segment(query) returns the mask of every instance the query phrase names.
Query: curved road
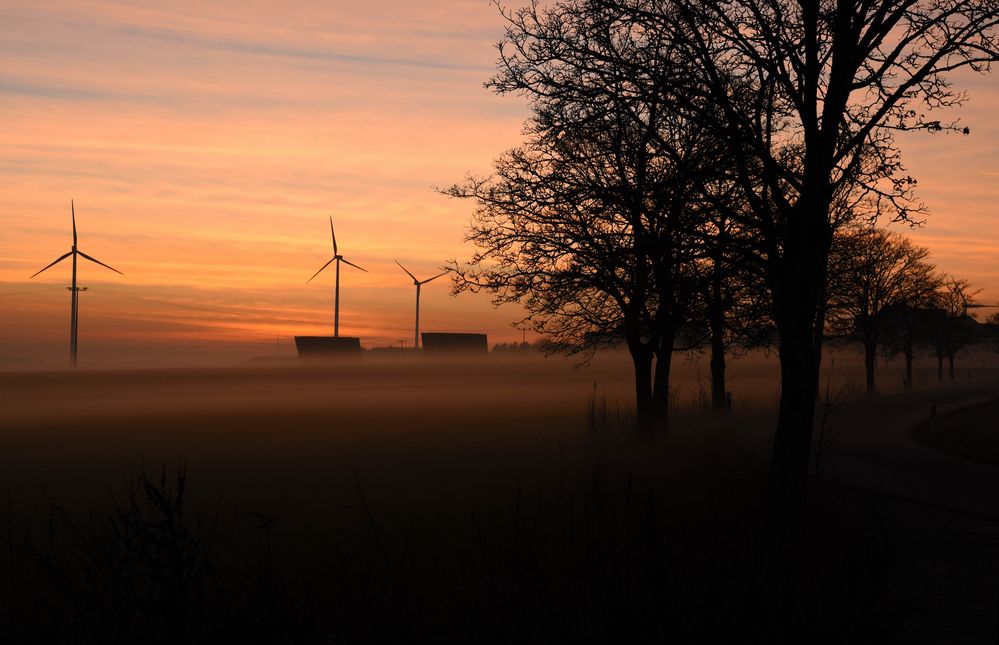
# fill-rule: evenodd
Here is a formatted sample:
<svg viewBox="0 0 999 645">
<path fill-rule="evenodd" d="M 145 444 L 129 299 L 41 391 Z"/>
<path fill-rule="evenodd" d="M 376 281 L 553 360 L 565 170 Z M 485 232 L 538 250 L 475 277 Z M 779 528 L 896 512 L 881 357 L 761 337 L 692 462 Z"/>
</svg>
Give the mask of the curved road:
<svg viewBox="0 0 999 645">
<path fill-rule="evenodd" d="M 820 466 L 824 477 L 830 480 L 909 500 L 999 519 L 999 468 L 934 450 L 919 443 L 912 436 L 912 429 L 931 417 L 931 408 L 935 403 L 937 416 L 995 399 L 999 393 L 996 383 L 976 386 L 859 400 L 846 404 L 831 414 L 827 424 L 827 431 L 834 441 Z M 981 423 L 991 423 L 990 419 L 981 419 Z"/>
<path fill-rule="evenodd" d="M 999 638 L 999 468 L 930 449 L 918 443 L 911 435 L 912 428 L 928 419 L 934 402 L 939 416 L 999 397 L 999 383 L 983 382 L 946 389 L 848 401 L 829 415 L 826 431 L 835 439 L 820 465 L 824 480 L 862 489 L 889 551 L 879 604 L 894 642 L 937 644 L 995 644 Z M 769 440 L 772 427 L 752 433 L 757 453 Z M 990 417 L 975 421 L 996 424 Z"/>
<path fill-rule="evenodd" d="M 999 395 L 999 382 L 988 381 L 932 390 L 851 400 L 830 408 L 824 433 L 826 447 L 819 466 L 824 480 L 910 501 L 949 508 L 966 513 L 994 516 L 999 520 L 999 468 L 930 449 L 912 438 L 912 429 L 930 418 L 933 404 L 938 416 L 996 399 Z M 753 430 L 742 437 L 741 443 L 755 453 L 769 455 L 773 429 L 771 423 L 753 424 Z M 818 405 L 816 427 L 820 425 L 824 409 Z"/>
</svg>

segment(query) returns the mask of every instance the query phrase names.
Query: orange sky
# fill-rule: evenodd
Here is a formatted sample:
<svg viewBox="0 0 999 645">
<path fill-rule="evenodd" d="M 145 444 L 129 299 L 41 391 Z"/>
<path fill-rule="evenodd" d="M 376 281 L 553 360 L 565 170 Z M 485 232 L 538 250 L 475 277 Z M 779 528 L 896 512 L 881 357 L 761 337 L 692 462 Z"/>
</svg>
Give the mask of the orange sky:
<svg viewBox="0 0 999 645">
<path fill-rule="evenodd" d="M 236 356 L 274 352 L 276 336 L 326 333 L 330 325 L 332 272 L 305 286 L 304 281 L 330 257 L 326 216 L 333 214 L 344 255 L 371 273 L 344 269 L 340 333 L 360 336 L 366 346 L 412 341 L 413 286 L 391 260 L 398 259 L 421 277 L 431 275 L 448 258 L 466 259 L 471 251 L 462 241 L 472 204 L 446 200 L 431 189 L 458 181 L 468 172 L 486 172 L 496 155 L 517 142 L 526 110 L 522 99 L 496 97 L 481 86 L 492 70 L 503 23 L 486 0 L 222 1 L 165 0 L 156 3 L 5 0 L 0 12 L 0 356 L 63 357 L 68 331 L 68 263 L 28 282 L 26 278 L 69 248 L 69 198 L 76 199 L 81 249 L 125 272 L 122 278 L 90 264 L 81 269 L 81 284 L 91 287 L 81 300 L 81 365 L 96 348 L 141 359 L 204 356 L 224 345 Z M 999 202 L 998 87 L 994 77 L 961 79 L 973 98 L 961 115 L 972 136 L 905 136 L 907 162 L 933 215 L 913 237 L 930 247 L 939 267 L 971 279 L 984 299 L 999 303 L 999 271 L 992 261 L 999 237 L 995 204 Z M 423 289 L 423 330 L 487 331 L 493 341 L 515 340 L 518 309 L 492 309 L 486 296 L 450 298 L 444 279 Z"/>
</svg>

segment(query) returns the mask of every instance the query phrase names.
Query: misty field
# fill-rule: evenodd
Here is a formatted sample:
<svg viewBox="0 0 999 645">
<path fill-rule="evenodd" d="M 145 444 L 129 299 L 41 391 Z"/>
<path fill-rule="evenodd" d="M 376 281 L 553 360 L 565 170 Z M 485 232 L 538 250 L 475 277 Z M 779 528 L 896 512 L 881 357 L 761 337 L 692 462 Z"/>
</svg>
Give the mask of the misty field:
<svg viewBox="0 0 999 645">
<path fill-rule="evenodd" d="M 995 642 L 998 517 L 992 468 L 934 452 L 909 438 L 909 430 L 928 417 L 996 396 L 996 373 L 987 356 L 968 358 L 955 383 L 939 386 L 929 361 L 918 369 L 914 394 L 891 394 L 895 363 L 882 368 L 888 396 L 861 398 L 862 373 L 858 357 L 839 351 L 827 364 L 817 452 L 814 515 L 793 544 L 772 535 L 762 501 L 776 396 L 776 358 L 756 355 L 734 362 L 730 375 L 734 409 L 723 415 L 709 413 L 704 364 L 677 358 L 673 417 L 668 433 L 635 432 L 630 421 L 631 374 L 626 356 L 602 355 L 587 367 L 534 355 L 489 356 L 479 360 L 421 361 L 373 356 L 336 366 L 285 365 L 212 369 L 0 374 L 0 456 L 7 494 L 3 621 L 5 642 L 214 642 L 236 638 L 248 642 L 652 642 L 838 642 L 874 639 L 913 642 Z"/>
</svg>

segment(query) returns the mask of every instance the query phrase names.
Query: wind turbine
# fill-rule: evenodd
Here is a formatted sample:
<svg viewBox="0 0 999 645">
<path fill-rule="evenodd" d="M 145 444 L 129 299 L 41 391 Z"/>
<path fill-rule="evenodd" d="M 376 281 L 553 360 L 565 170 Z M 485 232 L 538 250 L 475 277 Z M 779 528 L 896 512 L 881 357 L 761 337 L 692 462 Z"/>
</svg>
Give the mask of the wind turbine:
<svg viewBox="0 0 999 645">
<path fill-rule="evenodd" d="M 71 250 L 31 276 L 33 278 L 72 255 L 72 286 L 67 288 L 71 293 L 71 314 L 70 347 L 70 358 L 72 366 L 75 370 L 77 364 L 78 330 L 78 319 L 79 291 L 87 289 L 77 287 L 77 255 L 122 275 L 125 275 L 116 269 L 84 253 L 78 249 L 78 238 L 75 220 L 75 206 L 72 199 L 71 202 L 73 243 Z"/>
<path fill-rule="evenodd" d="M 367 270 L 346 260 L 343 256 L 338 253 L 338 248 L 331 215 L 330 218 L 330 224 L 334 256 L 325 264 L 305 283 L 309 283 L 334 261 L 336 262 L 335 273 L 334 324 L 334 337 L 338 337 L 339 315 L 340 270 L 340 263 L 342 262 L 367 273 Z"/>
<path fill-rule="evenodd" d="M 419 349 L 419 329 L 420 307 L 420 297 L 422 285 L 426 284 L 434 280 L 447 274 L 447 271 L 422 281 L 418 280 L 415 276 L 396 260 L 396 264 L 407 274 L 411 277 L 416 288 L 416 314 L 414 340 L 414 348 Z"/>
</svg>

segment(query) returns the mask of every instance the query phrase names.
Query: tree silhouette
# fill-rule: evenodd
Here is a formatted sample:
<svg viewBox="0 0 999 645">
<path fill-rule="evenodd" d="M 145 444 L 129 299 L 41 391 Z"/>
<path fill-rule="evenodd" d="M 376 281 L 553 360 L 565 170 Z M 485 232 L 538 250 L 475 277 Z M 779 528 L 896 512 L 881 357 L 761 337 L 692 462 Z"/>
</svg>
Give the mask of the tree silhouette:
<svg viewBox="0 0 999 645">
<path fill-rule="evenodd" d="M 562 177 L 558 164 L 542 175 L 522 163 L 525 178 L 575 189 L 579 178 L 600 180 L 574 197 L 569 190 L 535 191 L 534 203 L 603 218 L 615 211 L 628 228 L 598 225 L 580 239 L 562 237 L 556 254 L 540 246 L 538 254 L 550 267 L 571 268 L 559 298 L 530 301 L 531 284 L 546 284 L 530 266 L 503 258 L 499 264 L 533 310 L 557 315 L 577 295 L 586 305 L 571 304 L 578 323 L 603 325 L 616 315 L 628 331 L 630 349 L 652 343 L 657 373 L 653 391 L 660 391 L 660 376 L 668 373 L 668 341 L 680 313 L 675 296 L 679 292 L 684 224 L 677 226 L 679 213 L 699 213 L 685 207 L 689 174 L 669 175 L 689 168 L 690 135 L 706 143 L 739 187 L 745 207 L 731 213 L 756 243 L 780 345 L 781 397 L 771 463 L 771 491 L 778 508 L 796 513 L 805 501 L 826 313 L 829 253 L 847 201 L 871 200 L 877 213 L 891 210 L 897 220 L 916 221 L 923 209 L 914 199 L 915 180 L 907 174 L 894 136 L 898 131 L 969 132 L 964 127 L 933 118 L 933 110 L 960 105 L 965 95 L 951 88 L 950 75 L 961 68 L 984 73 L 999 56 L 999 4 L 992 0 L 564 0 L 503 13 L 508 25 L 500 49 L 500 71 L 489 85 L 499 93 L 522 93 L 530 99 L 534 116 L 526 129 L 532 154 L 558 149 L 563 140 L 579 148 L 557 162 L 578 162 L 580 172 Z M 520 234 L 494 211 L 478 222 L 499 228 L 500 239 L 475 229 L 486 258 L 512 249 L 499 243 L 503 233 Z M 487 211 L 503 191 L 484 181 L 456 194 L 480 197 Z M 594 150 L 578 144 L 593 140 L 603 173 L 585 169 Z M 573 261 L 590 236 L 601 252 L 581 254 L 585 262 Z M 632 291 L 600 287 L 626 275 Z M 509 200 L 508 214 L 534 214 L 524 204 Z M 618 269 L 593 275 L 593 258 Z M 532 248 L 538 236 L 528 236 L 521 248 Z M 648 349 L 632 354 L 644 366 Z M 704 173 L 704 164 L 694 163 L 694 177 Z M 609 252 L 611 241 L 629 252 Z M 586 225 L 570 212 L 574 226 Z"/>
<path fill-rule="evenodd" d="M 891 205 L 899 219 L 912 219 L 920 207 L 912 201 L 914 180 L 906 174 L 894 134 L 903 130 L 964 131 L 957 123 L 944 123 L 930 116 L 933 109 L 959 105 L 965 96 L 951 88 L 950 74 L 961 67 L 984 73 L 999 56 L 999 13 L 997 0 L 611 0 L 616 7 L 685 51 L 697 73 L 673 79 L 671 106 L 712 129 L 729 142 L 757 235 L 760 239 L 780 342 L 781 398 L 771 465 L 771 489 L 780 508 L 799 509 L 806 495 L 823 332 L 828 258 L 835 228 L 832 203 L 843 187 L 866 191 L 871 198 Z"/>
<path fill-rule="evenodd" d="M 925 261 L 929 254 L 928 248 L 916 246 L 901 234 L 874 227 L 865 226 L 848 229 L 835 237 L 831 251 L 828 319 L 832 333 L 847 337 L 863 345 L 867 394 L 876 393 L 875 370 L 878 348 L 884 346 L 889 317 L 893 314 L 899 315 L 901 307 L 928 302 L 940 284 L 933 265 Z M 908 348 L 906 383 L 911 380 L 911 342 Z"/>
<path fill-rule="evenodd" d="M 533 113 L 526 125 L 526 144 L 501 156 L 490 177 L 473 177 L 444 191 L 449 196 L 474 199 L 478 206 L 466 238 L 479 249 L 467 267 L 454 262 L 456 288 L 491 290 L 497 302 L 523 302 L 536 329 L 564 344 L 580 344 L 590 348 L 624 338 L 635 367 L 637 414 L 641 422 L 661 425 L 667 420 L 670 367 L 676 339 L 696 295 L 695 230 L 701 220 L 699 196 L 708 176 L 718 171 L 718 141 L 677 112 L 664 109 L 660 87 L 670 75 L 684 73 L 666 42 L 650 46 L 645 37 L 617 20 L 618 12 L 602 12 L 592 3 L 565 3 L 543 10 L 536 5 L 505 14 L 508 32 L 500 46 L 499 71 L 487 85 L 497 92 L 526 95 Z M 640 59 L 647 74 L 635 76 L 632 61 Z"/>
<path fill-rule="evenodd" d="M 913 383 L 913 361 L 916 348 L 930 343 L 930 333 L 937 293 L 942 279 L 938 276 L 930 276 L 935 285 L 933 292 L 919 295 L 902 303 L 898 303 L 886 309 L 884 318 L 885 346 L 889 355 L 902 354 L 905 361 L 905 371 L 903 381 L 904 389 L 911 390 Z"/>
<path fill-rule="evenodd" d="M 714 410 L 726 409 L 727 404 L 726 371 L 728 357 L 749 349 L 772 346 L 775 340 L 770 313 L 770 305 L 763 281 L 762 268 L 754 254 L 753 240 L 729 213 L 737 205 L 730 203 L 724 208 L 717 207 L 717 192 L 712 200 L 716 207 L 704 209 L 706 220 L 702 222 L 698 244 L 698 273 L 699 297 L 688 324 L 686 345 L 709 348 L 710 358 L 711 403 Z"/>
<path fill-rule="evenodd" d="M 954 380 L 954 363 L 957 354 L 976 339 L 977 324 L 972 317 L 968 315 L 968 305 L 974 304 L 973 298 L 981 290 L 972 290 L 968 281 L 951 275 L 942 279 L 942 285 L 937 292 L 934 302 L 934 307 L 929 311 L 928 320 L 929 335 L 937 361 L 938 380 L 943 381 L 943 362 L 946 357 L 948 363 L 950 380 Z"/>
</svg>

